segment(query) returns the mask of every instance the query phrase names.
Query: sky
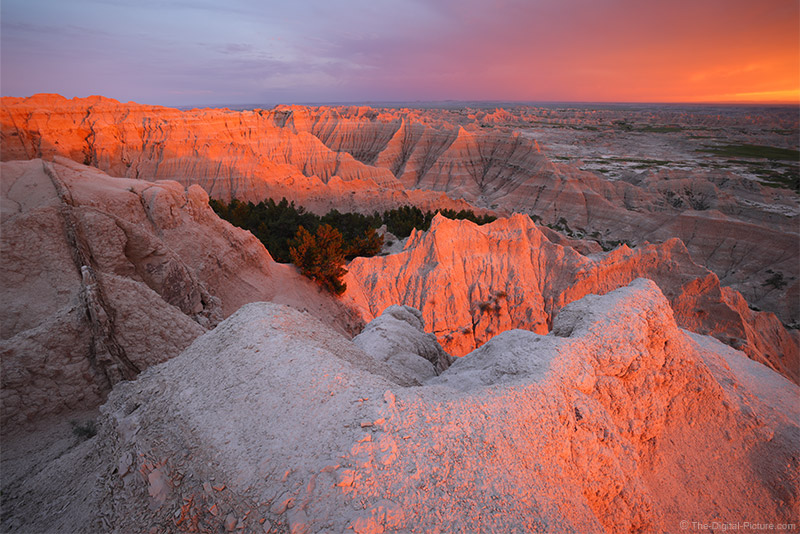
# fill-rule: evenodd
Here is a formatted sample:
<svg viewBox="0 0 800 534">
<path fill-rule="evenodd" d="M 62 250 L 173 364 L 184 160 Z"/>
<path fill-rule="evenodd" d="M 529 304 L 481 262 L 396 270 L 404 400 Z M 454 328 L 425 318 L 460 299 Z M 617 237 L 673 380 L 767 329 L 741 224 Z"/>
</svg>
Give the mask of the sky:
<svg viewBox="0 0 800 534">
<path fill-rule="evenodd" d="M 800 102 L 800 0 L 177 0 L 2 0 L 0 7 L 0 90 L 3 96 L 27 96 L 45 91 L 70 97 L 98 94 L 124 101 L 173 106 L 298 103 L 468 100 L 473 101 L 677 102 Z"/>
</svg>

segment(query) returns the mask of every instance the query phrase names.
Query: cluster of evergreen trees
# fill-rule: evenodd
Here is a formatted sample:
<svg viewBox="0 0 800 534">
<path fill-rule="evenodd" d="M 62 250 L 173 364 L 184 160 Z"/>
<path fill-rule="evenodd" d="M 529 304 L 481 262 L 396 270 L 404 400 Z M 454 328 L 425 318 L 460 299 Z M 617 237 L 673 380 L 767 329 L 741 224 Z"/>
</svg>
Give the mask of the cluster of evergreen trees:
<svg viewBox="0 0 800 534">
<path fill-rule="evenodd" d="M 234 199 L 228 204 L 214 199 L 210 200 L 210 205 L 219 216 L 236 226 L 249 230 L 262 242 L 275 260 L 283 263 L 294 262 L 303 274 L 316 281 L 333 293 L 340 294 L 346 289 L 340 278 L 347 272 L 343 267 L 345 260 L 358 256 L 372 256 L 380 252 L 384 239 L 375 231 L 385 223 L 388 231 L 399 238 L 406 238 L 414 229 L 425 230 L 429 228 L 435 212 L 424 212 L 415 206 L 405 206 L 379 214 L 365 215 L 354 213 L 342 213 L 334 209 L 322 216 L 307 211 L 284 198 L 278 202 L 268 199 L 257 204 L 247 203 Z M 468 210 L 440 210 L 443 216 L 453 219 L 467 219 L 479 224 L 485 224 L 496 220 L 493 216 L 479 216 Z"/>
</svg>

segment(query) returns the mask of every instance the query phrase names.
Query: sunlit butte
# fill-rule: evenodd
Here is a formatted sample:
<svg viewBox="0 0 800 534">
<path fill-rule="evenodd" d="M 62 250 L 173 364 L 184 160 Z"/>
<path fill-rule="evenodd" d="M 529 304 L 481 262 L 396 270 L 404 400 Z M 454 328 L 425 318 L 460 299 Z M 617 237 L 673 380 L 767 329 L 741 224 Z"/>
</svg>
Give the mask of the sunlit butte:
<svg viewBox="0 0 800 534">
<path fill-rule="evenodd" d="M 197 3 L 175 1 L 135 3 L 115 1 L 6 0 L 2 6 L 2 95 L 25 96 L 39 92 L 54 92 L 70 96 L 106 95 L 117 99 L 170 105 L 297 102 L 451 100 L 698 102 L 723 101 L 797 102 L 800 90 L 799 9 L 796 0 L 722 0 L 669 2 L 554 0 L 366 2 L 361 0 L 268 4 L 251 0 Z"/>
</svg>

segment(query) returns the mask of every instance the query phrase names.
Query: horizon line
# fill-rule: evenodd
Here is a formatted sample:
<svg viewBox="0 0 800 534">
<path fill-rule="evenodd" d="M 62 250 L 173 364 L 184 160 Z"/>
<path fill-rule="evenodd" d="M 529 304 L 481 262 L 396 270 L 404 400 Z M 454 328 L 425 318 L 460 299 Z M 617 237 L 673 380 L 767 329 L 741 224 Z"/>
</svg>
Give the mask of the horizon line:
<svg viewBox="0 0 800 534">
<path fill-rule="evenodd" d="M 680 105 L 699 106 L 755 106 L 800 107 L 800 100 L 767 100 L 763 101 L 733 100 L 707 101 L 651 101 L 597 100 L 561 100 L 539 99 L 522 100 L 518 99 L 411 99 L 365 99 L 343 100 L 314 100 L 248 102 L 166 104 L 145 103 L 135 100 L 124 101 L 116 98 L 98 94 L 68 97 L 58 93 L 41 92 L 26 96 L 18 96 L 2 94 L 0 98 L 20 98 L 25 99 L 41 95 L 57 95 L 68 100 L 98 97 L 111 99 L 124 104 L 137 104 L 173 108 L 182 110 L 224 108 L 234 106 L 238 108 L 260 106 L 269 106 L 273 108 L 279 106 L 350 106 L 365 105 L 372 106 L 406 104 L 424 104 L 431 105 L 454 104 L 500 104 L 523 105 L 541 104 L 598 105 L 635 105 L 644 106 L 659 105 L 676 106 Z"/>
</svg>

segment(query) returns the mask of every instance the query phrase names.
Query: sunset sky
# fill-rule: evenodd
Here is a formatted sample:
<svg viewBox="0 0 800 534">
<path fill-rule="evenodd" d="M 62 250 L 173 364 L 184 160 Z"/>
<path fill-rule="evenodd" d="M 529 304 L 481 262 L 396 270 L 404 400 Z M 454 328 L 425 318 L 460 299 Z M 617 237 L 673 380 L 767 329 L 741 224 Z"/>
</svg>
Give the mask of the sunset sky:
<svg viewBox="0 0 800 534">
<path fill-rule="evenodd" d="M 27 96 L 40 92 L 56 92 L 68 97 L 99 94 L 125 101 L 178 106 L 199 105 L 438 100 L 637 102 L 798 101 L 800 97 L 800 3 L 796 0 L 494 0 L 292 0 L 163 0 L 2 0 L 0 39 L 0 87 L 4 96 Z"/>
</svg>

